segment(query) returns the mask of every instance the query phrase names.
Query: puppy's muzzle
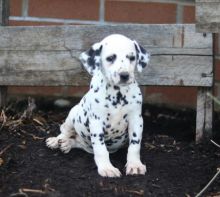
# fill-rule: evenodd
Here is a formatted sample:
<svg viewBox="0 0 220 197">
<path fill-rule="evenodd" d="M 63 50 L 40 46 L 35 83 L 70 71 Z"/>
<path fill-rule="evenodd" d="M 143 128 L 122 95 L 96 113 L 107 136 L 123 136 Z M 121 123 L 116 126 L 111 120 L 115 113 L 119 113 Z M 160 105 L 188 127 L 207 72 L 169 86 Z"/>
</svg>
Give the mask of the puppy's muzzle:
<svg viewBox="0 0 220 197">
<path fill-rule="evenodd" d="M 129 79 L 129 73 L 127 72 L 122 72 L 119 74 L 120 78 L 120 82 L 122 83 L 126 83 Z"/>
</svg>

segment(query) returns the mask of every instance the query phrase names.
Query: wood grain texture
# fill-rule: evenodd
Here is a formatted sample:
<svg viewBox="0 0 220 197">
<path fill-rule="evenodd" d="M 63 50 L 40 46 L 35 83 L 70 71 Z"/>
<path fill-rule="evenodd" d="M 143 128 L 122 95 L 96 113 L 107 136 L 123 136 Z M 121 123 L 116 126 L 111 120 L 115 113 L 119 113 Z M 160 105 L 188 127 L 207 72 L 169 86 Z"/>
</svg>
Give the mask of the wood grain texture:
<svg viewBox="0 0 220 197">
<path fill-rule="evenodd" d="M 93 26 L 83 26 L 31 27 L 8 27 L 0 28 L 0 84 L 5 85 L 48 85 L 52 86 L 67 85 L 87 85 L 89 82 L 89 76 L 82 68 L 78 58 L 80 53 L 86 50 L 94 43 L 99 41 L 109 34 L 116 33 L 123 34 L 137 41 L 152 54 L 150 65 L 146 68 L 142 74 L 138 74 L 138 80 L 141 85 L 164 85 L 187 86 L 212 86 L 213 82 L 212 51 L 212 35 L 208 34 L 204 35 L 200 33 L 195 33 L 195 25 L 115 25 Z"/>
<path fill-rule="evenodd" d="M 198 32 L 209 32 L 216 33 L 220 32 L 220 1 L 218 0 L 196 0 L 196 23 L 197 21 L 196 27 Z"/>
<path fill-rule="evenodd" d="M 6 25 L 8 24 L 9 10 L 9 1 L 7 0 L 0 0 L 0 26 Z M 7 86 L 1 86 L 2 84 L 0 83 L 0 108 L 6 105 L 7 95 Z"/>
<path fill-rule="evenodd" d="M 212 89 L 211 88 L 207 88 L 201 87 L 199 89 L 198 87 L 197 100 L 197 108 L 196 127 L 196 143 L 199 143 L 205 140 L 206 139 L 210 139 L 212 136 L 212 129 L 213 111 L 213 102 L 211 98 L 207 96 L 207 93 L 212 93 Z"/>
</svg>

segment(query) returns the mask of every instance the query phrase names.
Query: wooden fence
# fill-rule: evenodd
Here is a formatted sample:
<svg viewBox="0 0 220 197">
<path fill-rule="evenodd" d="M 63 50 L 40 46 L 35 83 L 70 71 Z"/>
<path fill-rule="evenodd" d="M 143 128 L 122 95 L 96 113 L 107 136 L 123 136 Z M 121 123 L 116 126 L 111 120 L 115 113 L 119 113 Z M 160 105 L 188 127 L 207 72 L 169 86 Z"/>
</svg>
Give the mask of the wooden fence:
<svg viewBox="0 0 220 197">
<path fill-rule="evenodd" d="M 0 104 L 4 105 L 7 90 L 7 86 L 61 86 L 65 85 L 74 86 L 88 85 L 90 78 L 87 73 L 83 70 L 78 58 L 80 53 L 86 50 L 94 43 L 100 40 L 111 33 L 118 33 L 123 34 L 137 41 L 152 54 L 150 65 L 140 74 L 136 73 L 138 81 L 140 85 L 177 86 L 193 86 L 198 87 L 197 109 L 196 132 L 196 141 L 199 142 L 206 137 L 211 137 L 213 103 L 211 99 L 207 96 L 207 92 L 212 92 L 213 80 L 213 49 L 212 34 L 196 33 L 195 25 L 182 25 L 171 24 L 167 25 L 108 25 L 102 26 L 92 25 L 41 27 L 10 27 L 4 26 L 0 27 Z M 0 4 L 5 1 L 0 0 Z"/>
<path fill-rule="evenodd" d="M 218 0 L 196 0 L 196 19 L 197 25 L 196 23 L 197 31 L 202 32 L 206 32 L 219 33 L 220 31 L 220 1 Z"/>
</svg>

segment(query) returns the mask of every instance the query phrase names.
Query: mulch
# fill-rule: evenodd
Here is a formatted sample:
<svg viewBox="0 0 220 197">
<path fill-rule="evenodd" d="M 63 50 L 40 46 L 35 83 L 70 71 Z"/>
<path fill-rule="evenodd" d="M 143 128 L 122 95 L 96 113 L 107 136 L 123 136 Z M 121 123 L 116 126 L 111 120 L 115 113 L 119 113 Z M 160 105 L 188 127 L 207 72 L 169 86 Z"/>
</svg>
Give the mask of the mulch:
<svg viewBox="0 0 220 197">
<path fill-rule="evenodd" d="M 59 126 L 64 120 L 68 112 L 69 108 L 58 109 L 58 107 L 54 107 L 52 99 L 47 101 L 41 99 L 36 101 L 36 105 L 32 111 L 27 111 L 27 100 L 17 101 L 12 101 L 2 112 L 0 119 L 0 197 L 20 197 L 24 196 L 33 197 L 63 197 L 82 196 L 86 197 L 101 196 L 109 197 L 116 196 L 177 197 L 194 197 L 208 182 L 214 175 L 220 165 L 220 149 L 214 145 L 209 141 L 203 144 L 196 145 L 194 142 L 195 130 L 195 111 L 186 109 L 175 110 L 159 107 L 146 105 L 143 107 L 144 125 L 144 130 L 141 153 L 142 160 L 147 166 L 147 172 L 145 176 L 125 176 L 125 166 L 127 149 L 122 149 L 111 155 L 111 160 L 114 165 L 120 169 L 123 175 L 121 178 L 103 178 L 98 175 L 96 166 L 92 155 L 78 149 L 72 149 L 69 154 L 64 154 L 57 150 L 50 150 L 45 145 L 45 139 L 50 136 L 56 136 L 59 132 Z M 208 188 L 203 196 L 220 196 L 220 177 L 217 177 L 213 183 Z M 218 134 L 220 126 L 220 119 L 218 114 L 215 114 L 214 134 L 214 140 L 218 143 L 220 142 Z"/>
</svg>

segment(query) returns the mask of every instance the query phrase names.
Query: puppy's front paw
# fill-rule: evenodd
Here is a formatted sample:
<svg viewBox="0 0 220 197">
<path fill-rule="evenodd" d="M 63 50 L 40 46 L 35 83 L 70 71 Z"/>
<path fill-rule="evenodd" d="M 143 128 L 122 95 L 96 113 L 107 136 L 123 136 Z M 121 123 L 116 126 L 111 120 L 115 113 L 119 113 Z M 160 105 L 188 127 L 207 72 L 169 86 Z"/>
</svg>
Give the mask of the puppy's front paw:
<svg viewBox="0 0 220 197">
<path fill-rule="evenodd" d="M 59 139 L 58 142 L 60 150 L 64 153 L 68 153 L 71 149 L 72 147 L 71 139 Z"/>
<path fill-rule="evenodd" d="M 51 137 L 47 139 L 46 142 L 47 147 L 52 148 L 50 149 L 55 149 L 59 147 L 58 140 L 58 138 L 56 137 Z"/>
<path fill-rule="evenodd" d="M 136 161 L 138 162 L 128 162 L 126 165 L 126 175 L 145 175 L 146 171 L 146 165 L 142 164 L 141 161 Z"/>
<path fill-rule="evenodd" d="M 120 177 L 121 175 L 121 173 L 118 169 L 111 165 L 106 165 L 108 166 L 99 167 L 98 170 L 99 175 L 101 175 L 103 177 Z"/>
</svg>

